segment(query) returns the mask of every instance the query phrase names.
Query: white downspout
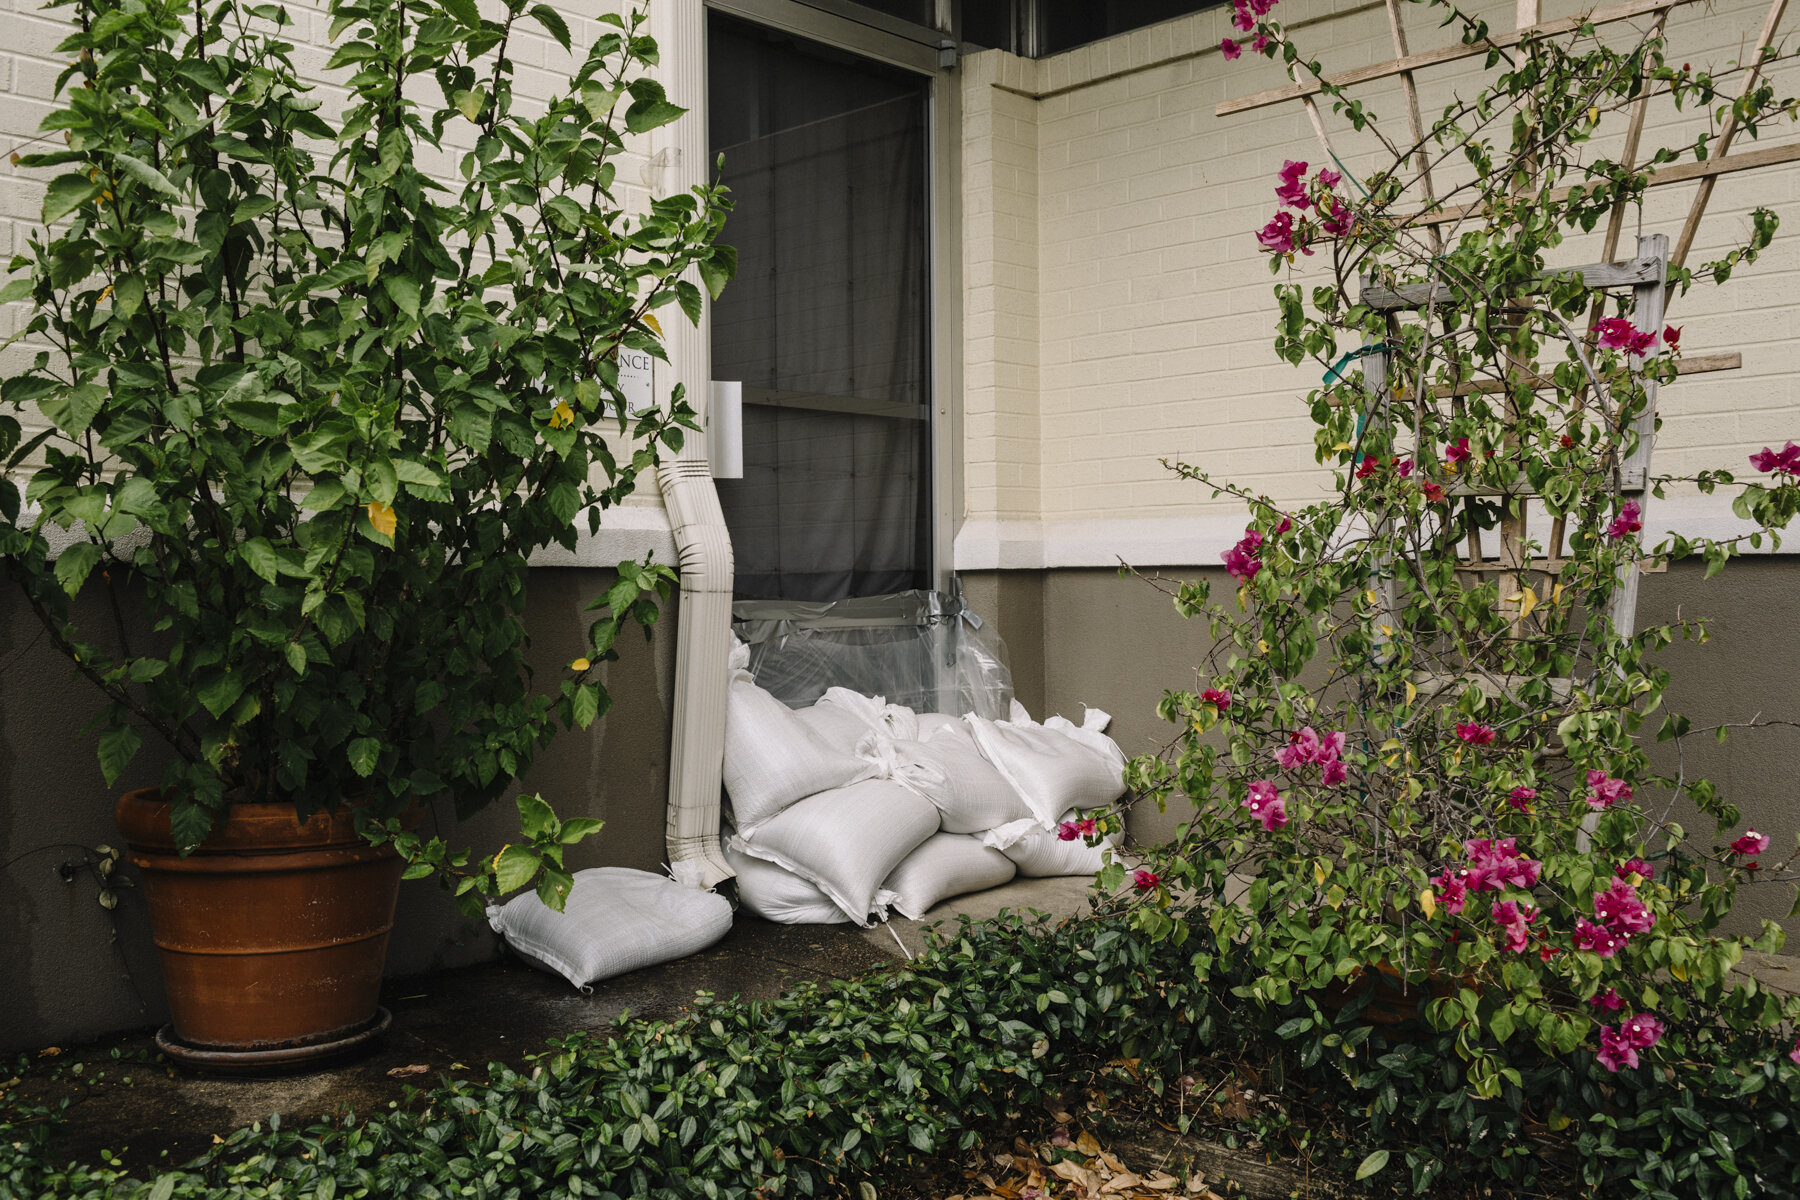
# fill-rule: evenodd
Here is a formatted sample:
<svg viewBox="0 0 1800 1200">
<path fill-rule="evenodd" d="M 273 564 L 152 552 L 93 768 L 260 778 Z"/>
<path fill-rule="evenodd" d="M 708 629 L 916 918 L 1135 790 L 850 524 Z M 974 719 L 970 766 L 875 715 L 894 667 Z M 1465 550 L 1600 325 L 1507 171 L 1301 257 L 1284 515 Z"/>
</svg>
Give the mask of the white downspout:
<svg viewBox="0 0 1800 1200">
<path fill-rule="evenodd" d="M 722 766 L 734 566 L 731 543 L 711 474 L 707 436 L 689 436 L 680 454 L 659 466 L 657 475 L 679 556 L 680 586 L 666 842 L 670 871 L 680 883 L 708 889 L 735 875 L 725 864 L 720 846 Z M 703 0 L 659 0 L 651 6 L 652 32 L 661 51 L 660 76 L 670 101 L 690 111 L 665 129 L 659 159 L 665 160 L 653 190 L 667 196 L 703 183 L 707 175 L 706 22 Z M 666 320 L 664 341 L 675 380 L 683 384 L 688 402 L 700 412 L 703 426 L 710 418 L 710 303 L 696 328 L 674 314 Z"/>
</svg>

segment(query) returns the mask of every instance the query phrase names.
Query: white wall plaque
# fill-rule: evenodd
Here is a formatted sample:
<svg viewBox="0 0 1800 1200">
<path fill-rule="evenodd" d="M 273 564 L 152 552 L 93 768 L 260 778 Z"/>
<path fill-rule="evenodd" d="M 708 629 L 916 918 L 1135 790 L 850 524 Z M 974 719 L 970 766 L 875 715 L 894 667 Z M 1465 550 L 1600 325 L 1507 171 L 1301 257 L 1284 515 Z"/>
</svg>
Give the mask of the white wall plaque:
<svg viewBox="0 0 1800 1200">
<path fill-rule="evenodd" d="M 635 415 L 656 406 L 656 398 L 654 388 L 654 358 L 647 351 L 622 347 L 618 348 L 619 386 L 626 399 L 628 413 Z"/>
</svg>

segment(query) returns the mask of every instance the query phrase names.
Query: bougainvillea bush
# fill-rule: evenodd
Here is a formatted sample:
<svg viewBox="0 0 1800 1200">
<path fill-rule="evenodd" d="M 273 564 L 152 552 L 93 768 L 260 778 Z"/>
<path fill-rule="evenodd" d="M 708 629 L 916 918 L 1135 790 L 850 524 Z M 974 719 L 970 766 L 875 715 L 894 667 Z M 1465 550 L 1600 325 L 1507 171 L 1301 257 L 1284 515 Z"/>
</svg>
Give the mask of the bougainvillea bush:
<svg viewBox="0 0 1800 1200">
<path fill-rule="evenodd" d="M 1800 448 L 1791 443 L 1686 479 L 1656 478 L 1648 495 L 1625 494 L 1636 419 L 1678 372 L 1680 329 L 1644 319 L 1629 287 L 1602 291 L 1562 268 L 1594 259 L 1597 237 L 1564 245 L 1637 212 L 1654 166 L 1707 155 L 1712 134 L 1617 161 L 1595 131 L 1621 127 L 1639 95 L 1719 119 L 1729 107 L 1745 132 L 1792 122 L 1797 105 L 1763 82 L 1741 92 L 1746 64 L 1708 74 L 1672 56 L 1659 23 L 1582 29 L 1488 53 L 1488 85 L 1442 112 L 1415 144 L 1331 84 L 1260 0 L 1239 0 L 1226 58 L 1262 52 L 1319 88 L 1373 168 L 1289 161 L 1271 183 L 1268 223 L 1255 235 L 1275 274 L 1329 263 L 1324 283 L 1277 282 L 1276 352 L 1324 373 L 1308 396 L 1320 461 L 1336 472 L 1330 500 L 1288 509 L 1185 463 L 1175 470 L 1248 506 L 1247 529 L 1223 560 L 1233 588 L 1215 596 L 1204 581 L 1179 588 L 1178 609 L 1209 624 L 1215 644 L 1194 690 L 1165 695 L 1160 714 L 1181 728 L 1166 753 L 1133 762 L 1130 780 L 1143 795 L 1193 805 L 1179 836 L 1137 870 L 1140 929 L 1187 942 L 1196 966 L 1273 1015 L 1282 1034 L 1355 1086 L 1378 1089 L 1370 1110 L 1396 1111 L 1390 1060 L 1336 1033 L 1341 1005 L 1394 1002 L 1416 1016 L 1438 1090 L 1479 1100 L 1485 1116 L 1596 1139 L 1650 1088 L 1687 1088 L 1746 1113 L 1780 1123 L 1800 1074 L 1799 999 L 1770 993 L 1734 968 L 1747 950 L 1781 947 L 1777 925 L 1750 939 L 1718 932 L 1741 888 L 1794 886 L 1795 830 L 1744 828 L 1730 798 L 1702 780 L 1657 772 L 1651 744 L 1724 731 L 1663 709 L 1669 679 L 1655 652 L 1705 631 L 1697 621 L 1629 628 L 1612 610 L 1633 571 L 1698 555 L 1714 574 L 1740 549 L 1764 547 L 1800 508 Z M 1652 534 L 1654 500 L 1669 486 L 1734 489 L 1743 536 L 1713 541 Z M 1668 269 L 1667 305 L 1750 264 L 1775 234 L 1776 214 L 1758 208 L 1740 245 L 1714 263 Z M 1361 303 L 1363 282 L 1393 290 L 1423 284 L 1432 302 L 1387 312 Z M 1486 28 L 1445 2 L 1422 2 L 1476 43 Z M 1414 1163 L 1414 1187 L 1429 1187 L 1442 1159 Z M 1609 1177 L 1605 1153 L 1591 1148 L 1589 1180 Z M 1515 518 L 1530 495 L 1542 513 L 1522 528 Z M 1466 1123 L 1444 1145 L 1481 1140 Z M 1744 1174 L 1722 1188 L 1765 1187 Z"/>
</svg>

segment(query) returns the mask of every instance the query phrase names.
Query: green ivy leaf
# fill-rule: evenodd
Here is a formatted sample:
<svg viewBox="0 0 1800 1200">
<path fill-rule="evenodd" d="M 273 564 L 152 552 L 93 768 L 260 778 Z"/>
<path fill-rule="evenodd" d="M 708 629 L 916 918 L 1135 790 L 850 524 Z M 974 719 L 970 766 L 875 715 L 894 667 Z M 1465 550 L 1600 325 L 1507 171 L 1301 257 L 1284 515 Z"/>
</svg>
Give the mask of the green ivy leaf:
<svg viewBox="0 0 1800 1200">
<path fill-rule="evenodd" d="M 1355 1173 L 1355 1180 L 1360 1181 L 1371 1177 L 1383 1169 L 1389 1161 L 1390 1152 L 1384 1148 L 1373 1152 L 1366 1156 L 1358 1167 Z"/>
</svg>

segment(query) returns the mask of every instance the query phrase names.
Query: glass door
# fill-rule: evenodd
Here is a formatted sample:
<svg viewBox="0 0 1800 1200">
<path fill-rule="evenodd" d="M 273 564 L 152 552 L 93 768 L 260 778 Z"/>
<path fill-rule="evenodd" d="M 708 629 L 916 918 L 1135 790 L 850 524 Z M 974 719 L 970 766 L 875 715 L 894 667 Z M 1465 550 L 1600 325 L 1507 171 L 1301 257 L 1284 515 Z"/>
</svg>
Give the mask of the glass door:
<svg viewBox="0 0 1800 1200">
<path fill-rule="evenodd" d="M 735 204 L 723 238 L 739 252 L 739 273 L 712 310 L 712 377 L 744 384 L 744 476 L 719 482 L 717 486 L 734 547 L 737 598 L 827 601 L 931 586 L 932 442 L 930 315 L 929 79 L 714 11 L 708 16 L 709 140 Z"/>
</svg>

